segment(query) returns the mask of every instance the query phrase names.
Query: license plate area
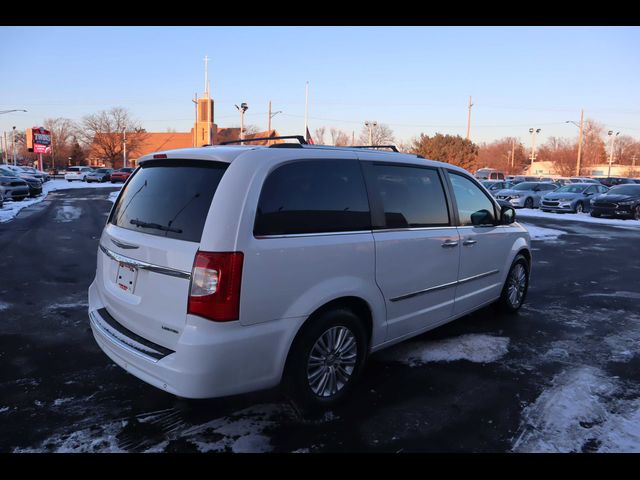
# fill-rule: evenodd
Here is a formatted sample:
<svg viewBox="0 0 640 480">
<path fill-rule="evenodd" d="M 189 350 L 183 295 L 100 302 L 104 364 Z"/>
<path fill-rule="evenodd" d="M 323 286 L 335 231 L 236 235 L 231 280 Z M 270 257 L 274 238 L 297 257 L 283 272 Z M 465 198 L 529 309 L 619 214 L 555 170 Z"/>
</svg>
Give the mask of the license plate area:
<svg viewBox="0 0 640 480">
<path fill-rule="evenodd" d="M 118 262 L 117 274 L 116 279 L 116 283 L 121 290 L 125 292 L 133 294 L 135 289 L 137 277 L 138 269 L 126 263 Z"/>
</svg>

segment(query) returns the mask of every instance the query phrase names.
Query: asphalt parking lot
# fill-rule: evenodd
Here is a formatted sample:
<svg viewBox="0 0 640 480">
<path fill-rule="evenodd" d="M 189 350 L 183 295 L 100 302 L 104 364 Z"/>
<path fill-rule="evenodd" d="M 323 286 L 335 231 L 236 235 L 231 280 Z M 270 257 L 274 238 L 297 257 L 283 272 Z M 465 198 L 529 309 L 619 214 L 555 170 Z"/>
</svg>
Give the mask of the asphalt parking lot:
<svg viewBox="0 0 640 480">
<path fill-rule="evenodd" d="M 0 225 L 0 395 L 0 452 L 226 451 L 247 452 L 514 452 L 548 451 L 571 452 L 640 451 L 640 230 L 629 227 L 600 225 L 553 219 L 525 219 L 528 225 L 563 231 L 562 235 L 533 241 L 533 271 L 527 303 L 516 316 L 500 314 L 490 307 L 373 356 L 360 385 L 350 402 L 315 419 L 301 418 L 277 390 L 215 400 L 189 401 L 174 397 L 141 382 L 112 363 L 95 344 L 88 322 L 86 293 L 94 274 L 98 240 L 111 205 L 108 188 L 59 191 L 21 212 L 16 219 Z"/>
</svg>

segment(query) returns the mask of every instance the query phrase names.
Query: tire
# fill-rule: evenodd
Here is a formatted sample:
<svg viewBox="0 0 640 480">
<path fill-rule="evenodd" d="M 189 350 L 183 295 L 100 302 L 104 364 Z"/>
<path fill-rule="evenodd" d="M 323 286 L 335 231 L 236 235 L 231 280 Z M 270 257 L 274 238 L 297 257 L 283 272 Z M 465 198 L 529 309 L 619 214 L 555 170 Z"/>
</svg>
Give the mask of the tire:
<svg viewBox="0 0 640 480">
<path fill-rule="evenodd" d="M 66 181 L 70 182 L 73 181 L 69 179 Z"/>
<path fill-rule="evenodd" d="M 529 198 L 526 199 L 524 204 L 524 208 L 526 208 L 530 209 L 534 208 L 533 205 L 533 199 L 529 197 Z"/>
<path fill-rule="evenodd" d="M 637 204 L 633 211 L 634 212 L 632 218 L 636 220 L 640 220 L 640 203 L 638 206 Z"/>
<path fill-rule="evenodd" d="M 528 291 L 530 268 L 528 261 L 522 254 L 518 254 L 514 260 L 508 274 L 500 297 L 497 303 L 498 307 L 503 311 L 509 313 L 514 313 L 519 310 L 525 300 Z"/>
<path fill-rule="evenodd" d="M 590 214 L 590 216 L 597 218 L 600 218 L 601 214 L 597 212 L 593 211 L 591 211 Z"/>
<path fill-rule="evenodd" d="M 584 207 L 582 202 L 577 202 L 574 211 L 574 213 L 583 213 L 584 211 Z"/>
<path fill-rule="evenodd" d="M 362 372 L 367 357 L 368 347 L 367 334 L 361 319 L 350 310 L 339 308 L 321 313 L 316 317 L 310 318 L 298 334 L 291 347 L 285 368 L 283 383 L 285 392 L 303 413 L 312 414 L 335 406 L 345 399 L 353 388 Z M 342 349 L 342 372 L 349 376 L 340 378 L 332 363 L 340 358 L 334 357 L 335 347 Z M 332 348 L 328 351 L 320 342 L 328 341 Z M 310 365 L 312 352 L 317 359 L 316 365 Z M 331 385 L 331 377 L 335 383 Z M 319 358 L 323 358 L 322 364 Z"/>
</svg>

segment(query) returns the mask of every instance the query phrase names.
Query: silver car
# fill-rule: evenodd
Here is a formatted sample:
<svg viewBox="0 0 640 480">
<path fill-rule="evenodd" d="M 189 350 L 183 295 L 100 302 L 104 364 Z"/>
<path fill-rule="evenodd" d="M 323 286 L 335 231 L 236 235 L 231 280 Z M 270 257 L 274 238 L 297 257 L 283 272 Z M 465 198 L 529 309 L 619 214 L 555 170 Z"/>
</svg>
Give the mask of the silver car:
<svg viewBox="0 0 640 480">
<path fill-rule="evenodd" d="M 509 189 L 504 189 L 497 193 L 496 198 L 502 200 L 509 202 L 514 208 L 535 208 L 539 207 L 542 196 L 557 189 L 558 185 L 547 182 L 522 182 Z"/>
</svg>

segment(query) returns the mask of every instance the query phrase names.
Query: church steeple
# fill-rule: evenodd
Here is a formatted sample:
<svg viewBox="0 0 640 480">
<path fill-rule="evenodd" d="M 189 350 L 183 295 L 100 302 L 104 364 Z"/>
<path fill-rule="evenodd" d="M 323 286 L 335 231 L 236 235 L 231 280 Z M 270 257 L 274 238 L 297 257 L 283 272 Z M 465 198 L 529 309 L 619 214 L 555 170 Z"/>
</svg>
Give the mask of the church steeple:
<svg viewBox="0 0 640 480">
<path fill-rule="evenodd" d="M 197 105 L 196 116 L 196 121 L 194 127 L 194 146 L 197 147 L 205 145 L 212 145 L 216 143 L 217 126 L 214 122 L 214 102 L 210 95 L 210 88 L 208 76 L 208 56 L 205 56 L 205 90 L 204 95 L 195 101 Z"/>
</svg>

